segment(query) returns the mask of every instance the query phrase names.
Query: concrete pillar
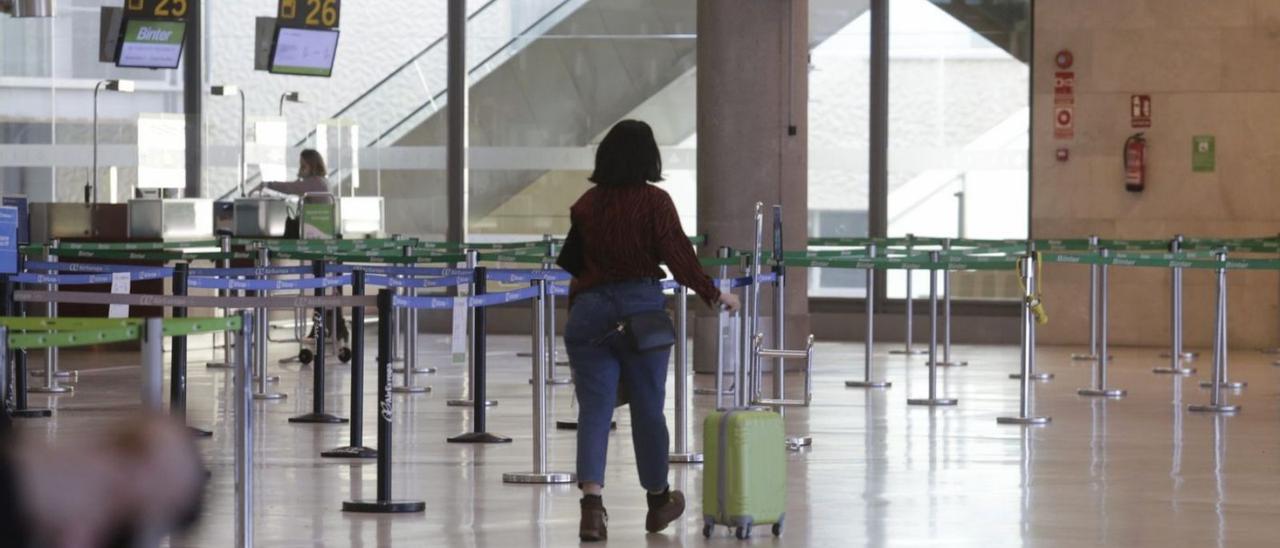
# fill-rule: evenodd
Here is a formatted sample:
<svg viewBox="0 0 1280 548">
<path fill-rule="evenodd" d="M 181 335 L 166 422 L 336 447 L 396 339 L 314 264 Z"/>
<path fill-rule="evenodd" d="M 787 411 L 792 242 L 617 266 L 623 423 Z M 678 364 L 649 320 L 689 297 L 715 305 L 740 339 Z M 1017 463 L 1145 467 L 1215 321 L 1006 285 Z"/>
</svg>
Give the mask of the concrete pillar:
<svg viewBox="0 0 1280 548">
<path fill-rule="evenodd" d="M 807 211 L 808 0 L 699 0 L 697 59 L 698 233 L 709 236 L 702 253 L 711 257 L 720 245 L 749 250 L 754 241 L 752 211 L 757 201 L 783 205 L 785 248 L 794 250 L 805 249 L 807 237 Z M 786 317 L 789 347 L 800 348 L 809 331 L 806 271 L 797 270 L 788 280 Z M 715 371 L 715 314 L 705 307 L 692 307 L 697 311 L 694 323 L 694 366 L 699 373 Z M 773 309 L 772 291 L 761 291 L 761 330 L 770 338 Z M 770 248 L 770 218 L 766 212 L 765 247 Z"/>
</svg>

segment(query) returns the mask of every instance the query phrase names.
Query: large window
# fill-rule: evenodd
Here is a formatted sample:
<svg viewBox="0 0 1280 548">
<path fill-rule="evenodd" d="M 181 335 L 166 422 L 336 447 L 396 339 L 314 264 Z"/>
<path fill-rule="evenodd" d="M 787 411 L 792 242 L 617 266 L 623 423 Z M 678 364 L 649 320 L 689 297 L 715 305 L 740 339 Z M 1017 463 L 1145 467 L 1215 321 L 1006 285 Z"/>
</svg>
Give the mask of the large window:
<svg viewBox="0 0 1280 548">
<path fill-rule="evenodd" d="M 1028 60 L 1030 0 L 945 1 L 893 0 L 890 15 L 890 66 L 888 236 L 907 236 L 982 238 L 1026 238 L 1028 231 L 1029 64 Z M 1009 277 L 1010 273 L 975 272 L 954 275 L 953 290 L 958 298 L 999 299 L 1015 296 L 1007 288 L 1018 286 L 994 278 Z M 892 299 L 905 296 L 905 275 L 889 276 L 888 294 Z M 918 272 L 912 288 L 916 296 L 928 295 L 927 272 Z"/>
</svg>

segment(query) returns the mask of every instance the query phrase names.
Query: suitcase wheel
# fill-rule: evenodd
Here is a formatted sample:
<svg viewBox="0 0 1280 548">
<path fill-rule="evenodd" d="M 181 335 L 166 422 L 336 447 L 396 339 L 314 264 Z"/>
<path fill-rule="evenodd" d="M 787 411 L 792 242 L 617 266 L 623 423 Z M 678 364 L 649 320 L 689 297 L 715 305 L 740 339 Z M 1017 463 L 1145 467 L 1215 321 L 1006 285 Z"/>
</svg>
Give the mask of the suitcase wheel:
<svg viewBox="0 0 1280 548">
<path fill-rule="evenodd" d="M 735 529 L 735 536 L 740 540 L 746 540 L 750 538 L 751 532 L 751 526 L 742 527 L 744 526 L 740 526 Z"/>
<path fill-rule="evenodd" d="M 712 535 L 714 529 L 714 525 L 706 524 L 703 528 L 702 533 L 705 538 L 710 538 Z"/>
<path fill-rule="evenodd" d="M 348 347 L 343 347 L 338 349 L 337 356 L 341 363 L 349 363 L 351 359 L 351 351 Z"/>
<path fill-rule="evenodd" d="M 305 365 L 309 365 L 312 361 L 314 356 L 312 350 L 304 348 L 299 351 L 298 358 L 301 364 Z"/>
<path fill-rule="evenodd" d="M 781 536 L 783 529 L 783 524 L 780 522 L 773 524 L 771 529 L 773 536 L 777 537 Z"/>
</svg>

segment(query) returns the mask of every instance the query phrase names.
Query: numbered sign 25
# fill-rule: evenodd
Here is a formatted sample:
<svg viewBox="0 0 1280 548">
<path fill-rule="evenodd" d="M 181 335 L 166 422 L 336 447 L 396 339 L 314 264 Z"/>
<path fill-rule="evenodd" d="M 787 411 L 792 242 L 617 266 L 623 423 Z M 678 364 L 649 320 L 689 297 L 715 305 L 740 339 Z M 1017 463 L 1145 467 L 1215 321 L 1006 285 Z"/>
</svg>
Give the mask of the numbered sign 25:
<svg viewBox="0 0 1280 548">
<path fill-rule="evenodd" d="M 280 24 L 284 26 L 323 28 L 338 28 L 340 20 L 340 0 L 279 0 L 277 17 Z"/>
<path fill-rule="evenodd" d="M 125 0 L 125 12 L 127 17 L 138 17 L 168 19 L 181 19 L 187 15 L 189 8 L 189 0 Z"/>
</svg>

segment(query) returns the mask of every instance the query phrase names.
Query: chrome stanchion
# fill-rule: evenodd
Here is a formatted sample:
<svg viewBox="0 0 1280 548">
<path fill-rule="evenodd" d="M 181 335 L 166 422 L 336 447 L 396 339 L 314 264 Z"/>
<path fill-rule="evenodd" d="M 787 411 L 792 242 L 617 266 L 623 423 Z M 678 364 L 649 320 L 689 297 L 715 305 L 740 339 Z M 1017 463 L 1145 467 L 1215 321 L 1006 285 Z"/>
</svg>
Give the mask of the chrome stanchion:
<svg viewBox="0 0 1280 548">
<path fill-rule="evenodd" d="M 521 473 L 503 473 L 503 483 L 532 484 L 550 484 L 571 483 L 577 480 L 572 473 L 547 471 L 547 412 L 546 408 L 547 384 L 546 376 L 548 352 L 545 346 L 546 340 L 546 280 L 536 279 L 531 281 L 532 285 L 538 288 L 538 295 L 532 304 L 532 310 L 534 329 L 531 335 L 532 343 L 532 365 L 534 380 L 532 384 L 533 471 Z"/>
<path fill-rule="evenodd" d="M 1090 264 L 1089 269 L 1089 354 L 1072 354 L 1070 359 L 1078 361 L 1087 361 L 1096 360 L 1098 356 L 1098 297 L 1099 293 L 1098 289 L 1100 266 L 1096 264 Z M 1095 253 L 1099 251 L 1099 237 L 1091 234 L 1088 239 L 1089 243 L 1089 251 Z"/>
<path fill-rule="evenodd" d="M 403 374 L 403 384 L 392 389 L 396 393 L 421 393 L 430 392 L 431 388 L 427 386 L 419 387 L 414 385 L 413 374 L 432 374 L 438 372 L 435 367 L 418 367 L 418 343 L 419 333 L 418 328 L 419 310 L 410 308 L 406 308 L 401 311 L 403 315 L 403 345 L 405 350 L 404 365 L 398 368 L 394 368 L 392 372 Z M 414 246 L 406 244 L 403 248 L 403 254 L 406 258 L 415 256 Z M 417 296 L 417 289 L 412 287 L 405 287 L 400 291 L 407 296 Z"/>
<path fill-rule="evenodd" d="M 370 513 L 415 513 L 425 511 L 425 502 L 391 499 L 392 483 L 392 446 L 394 401 L 389 391 L 391 383 L 390 356 L 395 337 L 391 319 L 394 315 L 393 294 L 389 289 L 381 289 L 378 295 L 378 352 L 377 356 L 378 376 L 378 390 L 376 484 L 376 498 L 372 500 L 353 500 L 344 502 L 342 508 L 343 512 Z"/>
<path fill-rule="evenodd" d="M 473 397 L 476 384 L 475 354 L 473 350 L 473 346 L 476 329 L 476 317 L 472 308 L 468 306 L 466 310 L 467 318 L 467 342 L 466 346 L 467 362 L 467 376 L 464 394 L 462 398 L 447 401 L 447 405 L 455 407 L 474 407 Z M 466 258 L 466 269 L 473 272 L 478 266 L 478 251 L 473 248 L 464 250 Z M 495 400 L 485 400 L 483 405 L 487 407 L 495 406 L 499 403 Z M 474 284 L 469 284 L 469 294 L 475 294 Z"/>
<path fill-rule="evenodd" d="M 936 407 L 957 405 L 958 400 L 954 398 L 940 398 L 937 394 L 937 347 L 938 285 L 936 265 L 940 262 L 940 255 L 936 250 L 930 253 L 931 266 L 929 272 L 930 302 L 929 306 L 930 328 L 929 359 L 928 398 L 908 398 L 908 405 Z"/>
<path fill-rule="evenodd" d="M 688 291 L 686 287 L 680 286 L 675 290 L 676 304 L 676 319 L 675 372 L 674 386 L 675 394 L 675 424 L 674 449 L 669 455 L 669 461 L 673 463 L 703 463 L 703 453 L 690 450 L 688 434 L 690 404 L 688 358 L 688 344 L 687 308 Z"/>
<path fill-rule="evenodd" d="M 257 390 L 253 395 L 254 400 L 281 400 L 287 398 L 287 394 L 270 391 L 268 384 L 279 379 L 270 375 L 267 368 L 269 337 L 269 310 L 265 307 L 255 307 L 253 311 L 254 315 L 258 320 L 254 325 L 254 330 L 252 353 L 252 363 L 257 384 Z M 258 266 L 264 268 L 270 265 L 269 250 L 260 242 L 257 246 L 257 260 Z M 270 294 L 267 290 L 253 292 L 260 297 L 265 297 Z M 317 341 L 319 341 L 319 332 L 321 328 L 317 327 Z"/>
<path fill-rule="evenodd" d="M 740 346 L 740 361 L 737 368 L 736 393 L 736 407 L 743 408 L 759 397 L 760 386 L 757 380 L 759 369 L 753 347 L 754 336 L 759 330 L 759 295 L 760 259 L 763 236 L 763 202 L 757 202 L 755 206 L 754 221 L 754 247 L 748 266 L 748 276 L 750 283 L 746 288 L 746 297 L 743 301 L 743 334 Z"/>
<path fill-rule="evenodd" d="M 731 313 L 720 307 L 717 314 L 717 327 L 716 370 L 713 388 L 694 388 L 694 395 L 716 395 L 716 409 L 723 409 L 723 396 L 728 395 L 733 395 L 735 387 L 724 388 L 725 365 L 730 360 L 734 360 L 737 352 L 730 350 L 738 347 L 732 335 L 736 330 L 731 324 Z M 718 279 L 719 288 L 722 293 L 732 291 L 731 284 L 727 281 L 728 275 L 728 266 L 723 264 L 718 267 Z M 731 257 L 731 249 L 725 245 L 717 249 L 716 258 L 725 259 Z"/>
<path fill-rule="evenodd" d="M 143 408 L 149 411 L 159 412 L 163 411 L 163 378 L 164 374 L 163 345 L 163 318 L 148 318 L 144 324 L 141 340 L 142 365 L 141 370 L 141 399 Z"/>
<path fill-rule="evenodd" d="M 223 361 L 214 360 L 206 363 L 206 368 L 223 369 L 230 369 L 233 367 L 231 353 L 231 337 L 222 333 L 223 342 L 221 346 L 223 349 Z M 229 253 L 232 249 L 230 236 L 222 235 L 219 238 L 219 247 L 222 253 Z M 228 269 L 231 267 L 231 259 L 221 259 L 218 263 L 219 268 Z M 216 351 L 219 346 L 218 341 L 218 334 L 215 333 L 212 337 L 213 346 L 211 349 L 211 353 Z M 219 296 L 227 297 L 232 293 L 228 290 L 219 289 L 217 292 Z M 221 308 L 220 311 L 223 316 L 227 316 L 231 314 L 230 308 Z"/>
<path fill-rule="evenodd" d="M 891 384 L 889 380 L 873 381 L 871 373 L 874 353 L 874 334 L 875 278 L 876 268 L 872 261 L 865 270 L 866 280 L 866 295 L 865 299 L 866 315 L 866 324 L 864 338 L 864 375 L 862 380 L 851 380 L 845 382 L 846 387 L 878 389 L 890 388 Z M 869 244 L 866 249 L 868 258 L 874 260 L 877 254 L 876 244 Z"/>
<path fill-rule="evenodd" d="M 1214 353 L 1220 356 L 1218 387 L 1231 390 L 1241 390 L 1247 386 L 1247 382 L 1230 380 L 1228 373 L 1229 367 L 1228 351 L 1229 345 L 1227 334 L 1229 325 L 1228 318 L 1228 298 L 1225 268 L 1219 269 L 1220 287 L 1217 305 L 1218 309 L 1217 313 L 1222 319 L 1221 323 L 1216 332 L 1216 338 L 1220 340 Z M 1223 262 L 1227 261 L 1227 254 L 1224 250 L 1217 253 L 1218 260 Z M 1215 388 L 1213 381 L 1201 382 L 1201 388 Z"/>
<path fill-rule="evenodd" d="M 402 384 L 391 389 L 393 393 L 408 394 L 420 394 L 430 392 L 431 386 L 415 386 L 414 381 L 414 373 L 435 373 L 435 368 L 418 368 L 417 363 L 418 354 L 417 350 L 418 336 L 418 310 L 410 307 L 404 307 L 404 343 L 405 353 L 403 365 L 398 372 L 402 373 Z M 405 246 L 403 251 L 406 258 L 414 255 L 412 246 Z M 416 289 L 407 287 L 402 290 L 407 295 L 412 296 L 416 294 Z"/>
<path fill-rule="evenodd" d="M 57 348 L 50 347 L 45 349 L 45 367 L 43 372 L 44 382 L 43 386 L 30 387 L 28 392 L 58 395 L 73 392 L 73 387 L 60 384 L 58 379 L 68 376 L 61 373 L 58 368 L 58 360 L 59 354 Z M 59 245 L 59 240 L 55 239 L 48 244 L 46 260 L 50 262 L 58 262 L 58 256 L 55 251 Z M 46 305 L 46 317 L 52 319 L 58 316 L 58 303 L 49 301 Z M 56 292 L 59 284 L 51 283 L 46 285 L 47 292 Z"/>
<path fill-rule="evenodd" d="M 1225 403 L 1222 393 L 1223 388 L 1229 388 L 1227 377 L 1227 299 L 1226 270 L 1225 266 L 1217 270 L 1216 291 L 1215 335 L 1213 346 L 1212 374 L 1211 380 L 1207 385 L 1210 389 L 1210 403 L 1206 405 L 1190 405 L 1187 410 L 1195 412 L 1226 414 L 1233 414 L 1241 410 L 1239 405 Z M 1218 261 L 1225 263 L 1226 259 L 1226 252 L 1217 252 Z"/>
<path fill-rule="evenodd" d="M 1032 414 L 1033 397 L 1031 380 L 1034 380 L 1033 367 L 1036 346 L 1035 321 L 1031 310 L 1038 298 L 1035 255 L 1030 254 L 1021 259 L 1023 284 L 1025 288 L 1024 301 L 1021 308 L 1021 353 L 1020 400 L 1018 416 L 997 418 L 997 424 L 1038 425 L 1048 424 L 1052 419 L 1047 416 L 1036 416 Z"/>
<path fill-rule="evenodd" d="M 1029 380 L 1036 381 L 1048 381 L 1054 379 L 1054 374 L 1047 372 L 1038 372 L 1036 365 L 1036 357 L 1033 350 L 1027 357 L 1027 363 L 1025 368 L 1016 373 L 1009 374 L 1009 379 L 1022 379 L 1024 375 L 1029 375 Z M 1027 299 L 1039 306 L 1039 294 L 1032 288 L 1027 291 L 1033 291 L 1031 295 Z M 1034 342 L 1037 326 L 1037 322 L 1033 321 L 1030 325 L 1030 340 Z M 1036 266 L 1038 269 L 1040 262 L 1036 259 L 1032 259 L 1022 266 Z M 1034 242 L 1029 242 L 1028 253 L 1035 256 L 1035 246 Z M 1034 283 L 1039 284 L 1038 279 Z"/>
<path fill-rule="evenodd" d="M 945 367 L 954 366 L 968 366 L 968 361 L 952 361 L 951 356 L 951 333 L 952 319 L 951 312 L 952 294 L 950 268 L 942 270 L 943 312 L 943 330 L 942 361 L 936 365 Z M 944 252 L 949 252 L 951 248 L 951 239 L 944 239 L 943 248 Z"/>
<path fill-rule="evenodd" d="M 246 548 L 253 546 L 254 530 L 253 487 L 254 481 L 254 421 L 252 403 L 252 366 L 250 356 L 251 340 L 255 323 L 261 322 L 264 318 L 256 318 L 246 311 L 239 311 L 242 325 L 237 334 L 234 349 L 236 367 L 234 376 L 235 394 L 235 479 L 236 513 L 235 518 L 236 542 L 238 547 Z M 227 349 L 232 350 L 232 346 L 228 344 Z"/>
<path fill-rule="evenodd" d="M 890 354 L 901 355 L 917 355 L 926 353 L 926 351 L 913 348 L 914 306 L 913 281 L 913 269 L 908 267 L 904 269 L 906 280 L 905 319 L 905 345 L 903 349 L 890 351 Z M 914 247 L 914 234 L 907 234 L 906 256 L 910 256 Z M 886 257 L 890 253 L 890 249 L 886 246 Z"/>
<path fill-rule="evenodd" d="M 1099 329 L 1097 336 L 1098 344 L 1097 362 L 1093 372 L 1093 386 L 1089 388 L 1084 388 L 1077 391 L 1078 395 L 1113 398 L 1121 398 L 1128 394 L 1126 390 L 1107 387 L 1108 381 L 1107 375 L 1109 362 L 1111 357 L 1109 352 L 1109 274 L 1110 250 L 1101 248 L 1100 253 L 1104 264 L 1094 266 L 1100 266 L 1098 295 L 1099 299 L 1098 325 Z"/>
<path fill-rule="evenodd" d="M 1158 367 L 1153 369 L 1154 373 L 1167 374 L 1192 375 L 1197 371 L 1193 368 L 1183 367 L 1182 362 L 1191 358 L 1183 351 L 1183 297 L 1182 293 L 1183 279 L 1183 267 L 1175 266 L 1170 269 L 1171 275 L 1171 343 L 1168 355 L 1170 362 L 1169 367 Z M 1171 240 L 1169 250 L 1175 255 L 1180 252 L 1183 239 L 1183 235 L 1177 235 Z"/>
<path fill-rule="evenodd" d="M 547 373 L 546 382 L 551 385 L 566 385 L 572 382 L 571 377 L 557 377 L 555 367 L 560 364 L 558 357 L 558 349 L 556 339 L 556 329 L 557 325 L 556 316 L 556 297 L 554 293 L 548 292 L 546 301 L 547 315 L 547 327 L 545 335 L 547 339 L 545 346 L 548 355 L 547 364 Z M 549 271 L 554 269 L 554 263 L 557 253 L 557 247 L 554 238 L 550 235 L 543 235 L 548 247 L 548 256 L 543 269 Z M 549 279 L 546 283 L 551 283 Z"/>
</svg>

